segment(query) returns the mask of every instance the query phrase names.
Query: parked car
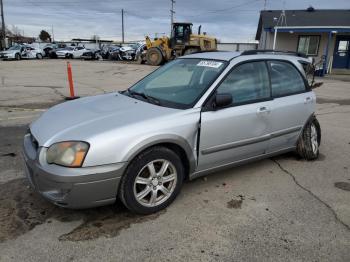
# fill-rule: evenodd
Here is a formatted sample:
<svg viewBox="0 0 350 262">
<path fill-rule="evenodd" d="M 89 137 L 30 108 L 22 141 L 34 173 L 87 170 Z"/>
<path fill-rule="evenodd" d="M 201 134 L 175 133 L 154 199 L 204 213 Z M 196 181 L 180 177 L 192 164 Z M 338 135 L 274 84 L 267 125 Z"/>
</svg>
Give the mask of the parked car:
<svg viewBox="0 0 350 262">
<path fill-rule="evenodd" d="M 91 50 L 87 51 L 82 54 L 81 59 L 88 60 L 101 60 L 103 59 L 101 54 L 101 50 L 97 49 L 93 50 Z"/>
<path fill-rule="evenodd" d="M 41 49 L 28 45 L 15 45 L 4 51 L 0 52 L 0 59 L 9 60 L 34 59 L 42 59 L 44 55 L 44 53 Z"/>
<path fill-rule="evenodd" d="M 68 58 L 72 59 L 75 58 L 79 58 L 81 57 L 83 53 L 89 51 L 88 49 L 85 49 L 85 47 L 77 46 L 78 47 L 70 46 L 72 47 L 68 47 L 61 49 L 57 50 L 56 53 L 57 57 L 60 58 Z"/>
<path fill-rule="evenodd" d="M 65 44 L 59 44 L 61 43 L 57 44 L 55 43 L 53 44 L 47 44 L 43 49 L 45 53 L 45 57 L 53 58 L 57 58 L 56 52 L 57 50 L 66 48 L 68 46 Z"/>
<path fill-rule="evenodd" d="M 24 139 L 24 155 L 27 176 L 31 184 L 43 197 L 60 206 L 70 208 L 84 208 L 114 203 L 117 197 L 133 212 L 147 214 L 158 211 L 168 206 L 179 193 L 184 179 L 193 179 L 226 168 L 295 150 L 304 159 L 313 160 L 318 157 L 321 138 L 321 129 L 315 115 L 316 96 L 306 80 L 301 62 L 309 62 L 305 58 L 286 54 L 223 52 L 193 54 L 179 58 L 161 67 L 144 78 L 125 91 L 83 98 L 57 105 L 45 112 L 39 119 L 32 123 Z"/>
<path fill-rule="evenodd" d="M 130 45 L 125 45 L 120 48 L 119 56 L 119 60 L 125 60 L 130 61 L 135 60 L 136 55 L 136 51 L 138 46 L 132 44 Z"/>
<path fill-rule="evenodd" d="M 146 44 L 142 44 L 137 48 L 136 52 L 135 61 L 137 61 L 141 64 L 144 64 L 146 62 L 147 46 Z"/>
<path fill-rule="evenodd" d="M 119 55 L 121 46 L 117 45 L 110 45 L 106 46 L 103 46 L 101 52 L 101 53 L 103 59 L 114 60 L 119 60 Z"/>
</svg>

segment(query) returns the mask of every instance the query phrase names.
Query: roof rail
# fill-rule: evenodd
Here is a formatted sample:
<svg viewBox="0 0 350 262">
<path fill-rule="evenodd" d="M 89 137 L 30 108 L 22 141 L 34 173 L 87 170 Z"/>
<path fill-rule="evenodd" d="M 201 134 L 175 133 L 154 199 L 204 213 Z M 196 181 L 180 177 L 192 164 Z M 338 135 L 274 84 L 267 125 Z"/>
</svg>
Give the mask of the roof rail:
<svg viewBox="0 0 350 262">
<path fill-rule="evenodd" d="M 307 58 L 308 57 L 304 54 L 299 52 L 287 51 L 275 50 L 271 50 L 265 49 L 267 50 L 247 50 L 242 52 L 241 55 L 253 55 L 265 53 L 276 54 L 294 55 L 295 56 Z"/>
</svg>

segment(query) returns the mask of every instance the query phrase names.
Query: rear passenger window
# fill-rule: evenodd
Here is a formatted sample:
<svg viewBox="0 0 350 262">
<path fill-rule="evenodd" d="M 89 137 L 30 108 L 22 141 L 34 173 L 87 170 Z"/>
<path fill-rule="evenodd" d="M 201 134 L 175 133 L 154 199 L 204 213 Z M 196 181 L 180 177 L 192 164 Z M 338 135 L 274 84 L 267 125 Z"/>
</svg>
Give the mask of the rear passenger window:
<svg viewBox="0 0 350 262">
<path fill-rule="evenodd" d="M 249 62 L 238 66 L 229 73 L 228 75 L 218 88 L 216 93 L 230 93 L 232 96 L 234 105 L 237 104 L 248 103 L 256 101 L 265 99 L 270 97 L 270 92 L 268 74 L 267 68 L 265 62 Z"/>
<path fill-rule="evenodd" d="M 305 84 L 302 77 L 295 67 L 290 64 L 286 62 L 276 61 L 269 61 L 270 68 L 271 84 L 272 91 L 272 95 L 275 97 L 290 95 L 298 93 L 305 91 Z"/>
</svg>

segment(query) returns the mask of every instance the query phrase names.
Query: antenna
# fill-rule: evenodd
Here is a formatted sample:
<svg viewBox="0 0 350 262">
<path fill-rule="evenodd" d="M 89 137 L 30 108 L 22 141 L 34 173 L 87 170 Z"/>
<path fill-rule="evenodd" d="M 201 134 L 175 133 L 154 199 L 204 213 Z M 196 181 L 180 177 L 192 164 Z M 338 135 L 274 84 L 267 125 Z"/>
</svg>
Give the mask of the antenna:
<svg viewBox="0 0 350 262">
<path fill-rule="evenodd" d="M 277 22 L 276 26 L 287 26 L 287 20 L 285 10 L 285 1 L 283 1 L 283 8 Z"/>
<path fill-rule="evenodd" d="M 264 10 L 266 10 L 267 2 L 267 0 L 264 0 Z"/>
</svg>

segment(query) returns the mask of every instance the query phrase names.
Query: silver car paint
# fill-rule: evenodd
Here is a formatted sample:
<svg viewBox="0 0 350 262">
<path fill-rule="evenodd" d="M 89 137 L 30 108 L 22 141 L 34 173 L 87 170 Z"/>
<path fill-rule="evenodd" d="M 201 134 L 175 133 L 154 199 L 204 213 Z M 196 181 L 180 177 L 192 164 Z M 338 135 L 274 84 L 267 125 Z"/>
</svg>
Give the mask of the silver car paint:
<svg viewBox="0 0 350 262">
<path fill-rule="evenodd" d="M 189 155 L 187 157 L 193 161 L 196 155 L 192 152 L 195 146 L 200 113 L 200 109 L 181 110 L 161 107 L 125 96 L 118 93 L 107 94 L 85 98 L 57 105 L 46 112 L 36 121 L 30 126 L 30 130 L 39 143 L 39 146 L 48 147 L 56 142 L 74 140 L 87 141 L 90 145 L 89 151 L 85 159 L 83 167 L 86 167 L 116 163 L 127 162 L 145 146 L 157 143 L 169 143 L 174 142 L 183 148 Z"/>
<path fill-rule="evenodd" d="M 191 109 L 183 110 L 161 107 L 128 97 L 122 94 L 114 93 L 85 98 L 60 104 L 50 109 L 29 127 L 39 144 L 39 159 L 26 161 L 28 165 L 35 169 L 39 182 L 44 181 L 49 177 L 61 183 L 72 182 L 72 188 L 83 181 L 85 177 L 92 177 L 89 181 L 91 187 L 101 179 L 116 178 L 112 188 L 117 188 L 120 178 L 128 163 L 140 152 L 146 148 L 156 144 L 165 143 L 173 143 L 183 148 L 190 165 L 189 176 L 193 178 L 219 168 L 293 149 L 303 126 L 308 118 L 315 111 L 315 96 L 312 91 L 298 95 L 286 97 L 274 100 L 208 112 L 201 112 L 202 106 L 206 100 L 229 70 L 240 62 L 257 59 L 276 59 L 287 60 L 294 64 L 303 75 L 303 70 L 298 60 L 304 60 L 298 57 L 277 55 L 259 55 L 241 56 L 237 53 L 214 52 L 190 55 L 184 58 L 197 57 L 207 59 L 219 59 L 230 61 L 229 65 Z M 46 149 L 54 143 L 69 140 L 79 140 L 88 142 L 90 147 L 82 168 L 75 169 L 46 164 Z M 83 207 L 92 206 L 112 201 L 115 197 L 117 191 L 107 190 L 109 194 L 101 196 L 100 191 L 104 187 L 97 187 L 96 198 L 89 198 L 89 202 L 84 203 Z M 105 166 L 113 170 L 114 165 L 118 166 L 114 175 L 112 171 L 99 178 L 100 171 L 95 174 L 89 174 L 91 169 Z M 63 201 L 65 206 L 77 208 L 77 201 L 70 196 Z M 39 191 L 50 200 L 58 204 L 57 200 L 46 195 L 52 189 L 43 187 Z M 24 157 L 28 160 L 28 152 L 30 145 L 24 144 Z M 260 107 L 269 107 L 269 112 L 257 113 Z M 89 192 L 84 190 L 77 191 L 85 195 Z M 197 149 L 198 135 L 200 136 L 199 143 L 199 149 Z M 78 174 L 82 171 L 86 176 Z M 236 121 L 227 121 L 232 118 Z M 74 174 L 72 179 L 69 174 Z M 306 101 L 307 97 L 312 98 Z"/>
</svg>

